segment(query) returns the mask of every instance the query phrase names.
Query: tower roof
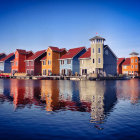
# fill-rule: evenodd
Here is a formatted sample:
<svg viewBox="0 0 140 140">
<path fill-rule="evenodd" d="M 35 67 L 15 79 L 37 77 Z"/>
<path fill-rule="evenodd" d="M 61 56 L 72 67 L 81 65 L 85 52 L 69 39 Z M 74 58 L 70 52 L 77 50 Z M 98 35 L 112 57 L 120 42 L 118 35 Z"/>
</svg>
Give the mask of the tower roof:
<svg viewBox="0 0 140 140">
<path fill-rule="evenodd" d="M 88 40 L 90 40 L 90 41 L 94 40 L 99 39 L 105 40 L 106 39 L 99 36 L 96 36 L 94 37 Z"/>
<path fill-rule="evenodd" d="M 133 52 L 128 55 L 139 55 L 139 53 Z"/>
</svg>

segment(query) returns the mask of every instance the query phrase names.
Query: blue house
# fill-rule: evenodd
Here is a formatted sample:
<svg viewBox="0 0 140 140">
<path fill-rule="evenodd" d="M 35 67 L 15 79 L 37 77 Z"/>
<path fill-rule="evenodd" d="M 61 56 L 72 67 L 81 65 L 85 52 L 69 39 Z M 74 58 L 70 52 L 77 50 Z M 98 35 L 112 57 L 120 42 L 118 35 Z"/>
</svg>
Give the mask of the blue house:
<svg viewBox="0 0 140 140">
<path fill-rule="evenodd" d="M 11 53 L 5 57 L 1 59 L 0 60 L 0 72 L 3 73 L 11 73 L 11 61 L 15 58 L 15 54 L 13 53 Z"/>
<path fill-rule="evenodd" d="M 64 55 L 59 59 L 60 63 L 60 75 L 74 75 L 77 74 L 75 73 L 80 74 L 80 62 L 78 58 L 86 52 L 86 48 L 84 47 L 78 47 L 80 48 L 75 48 L 71 49 Z"/>
</svg>

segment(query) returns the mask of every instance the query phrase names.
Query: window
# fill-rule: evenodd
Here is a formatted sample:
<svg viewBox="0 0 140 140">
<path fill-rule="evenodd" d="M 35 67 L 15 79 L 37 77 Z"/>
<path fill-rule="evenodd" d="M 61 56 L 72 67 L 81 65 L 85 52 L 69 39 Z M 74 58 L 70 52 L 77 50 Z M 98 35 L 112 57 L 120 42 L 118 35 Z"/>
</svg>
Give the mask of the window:
<svg viewBox="0 0 140 140">
<path fill-rule="evenodd" d="M 48 75 L 52 75 L 52 73 L 50 69 L 48 69 Z"/>
<path fill-rule="evenodd" d="M 46 69 L 43 69 L 43 75 L 46 75 Z"/>
<path fill-rule="evenodd" d="M 133 59 L 131 59 L 131 63 L 133 63 Z"/>
<path fill-rule="evenodd" d="M 51 65 L 51 60 L 48 60 L 48 65 Z"/>
<path fill-rule="evenodd" d="M 68 59 L 67 62 L 67 64 L 71 64 L 71 59 Z"/>
<path fill-rule="evenodd" d="M 48 53 L 48 56 L 52 55 L 50 54 L 52 53 Z"/>
<path fill-rule="evenodd" d="M 84 64 L 84 60 L 82 60 L 81 63 Z"/>
<path fill-rule="evenodd" d="M 44 59 L 43 64 L 44 65 L 46 65 L 46 61 Z"/>
<path fill-rule="evenodd" d="M 26 61 L 26 66 L 29 66 L 29 61 Z"/>
<path fill-rule="evenodd" d="M 132 70 L 133 69 L 133 65 L 131 65 Z"/>
<path fill-rule="evenodd" d="M 127 66 L 123 66 L 124 69 L 127 69 Z"/>
<path fill-rule="evenodd" d="M 101 53 L 101 51 L 99 47 L 98 49 L 98 53 Z"/>
<path fill-rule="evenodd" d="M 16 60 L 16 65 L 17 67 L 18 63 Z"/>
<path fill-rule="evenodd" d="M 31 66 L 35 65 L 34 64 L 33 60 L 32 62 L 31 60 Z"/>
<path fill-rule="evenodd" d="M 16 54 L 16 59 L 18 56 L 18 54 Z"/>
<path fill-rule="evenodd" d="M 101 63 L 101 61 L 99 57 L 98 59 L 98 63 Z"/>
<path fill-rule="evenodd" d="M 136 64 L 137 63 L 137 59 L 135 59 Z"/>
<path fill-rule="evenodd" d="M 93 62 L 94 64 L 94 60 L 93 58 Z"/>
<path fill-rule="evenodd" d="M 82 69 L 82 75 L 86 75 L 87 73 L 87 69 Z"/>
<path fill-rule="evenodd" d="M 138 67 L 136 64 L 135 66 L 136 70 Z"/>
<path fill-rule="evenodd" d="M 61 65 L 65 64 L 64 63 L 64 60 L 61 60 Z"/>
<path fill-rule="evenodd" d="M 94 47 L 93 49 L 93 54 L 94 52 Z"/>
</svg>

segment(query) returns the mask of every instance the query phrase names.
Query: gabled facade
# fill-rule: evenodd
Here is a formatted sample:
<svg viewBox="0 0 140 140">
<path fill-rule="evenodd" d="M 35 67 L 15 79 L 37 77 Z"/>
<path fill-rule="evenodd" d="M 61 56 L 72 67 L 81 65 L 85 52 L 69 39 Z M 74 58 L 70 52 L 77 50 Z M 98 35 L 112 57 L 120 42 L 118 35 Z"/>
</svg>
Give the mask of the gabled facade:
<svg viewBox="0 0 140 140">
<path fill-rule="evenodd" d="M 79 57 L 85 53 L 86 52 L 86 48 L 84 47 L 78 47 L 80 48 L 75 48 L 71 49 L 64 55 L 60 58 L 60 75 L 71 75 L 80 74 L 80 64 Z"/>
<path fill-rule="evenodd" d="M 1 59 L 0 60 L 0 72 L 5 73 L 11 73 L 11 61 L 15 58 L 15 54 L 13 53 L 11 53 L 5 57 Z"/>
<path fill-rule="evenodd" d="M 130 53 L 130 58 L 126 58 L 124 62 L 122 64 L 122 74 L 136 76 L 140 76 L 140 58 L 138 56 L 139 54 L 135 52 L 131 52 L 133 53 Z"/>
<path fill-rule="evenodd" d="M 31 51 L 29 51 L 18 49 L 15 51 L 15 58 L 12 62 L 11 60 L 12 66 L 11 72 L 12 74 L 19 73 L 25 73 L 26 72 L 25 65 L 25 60 L 29 58 L 29 57 L 33 55 L 33 52 Z"/>
<path fill-rule="evenodd" d="M 94 37 L 90 39 L 91 44 L 91 48 L 88 49 L 85 54 L 84 54 L 79 58 L 80 62 L 80 75 L 86 75 L 95 73 L 96 74 L 101 75 L 99 76 L 116 75 L 117 73 L 117 58 L 115 54 L 113 52 L 108 45 L 104 45 L 104 43 L 105 39 L 101 37 L 97 36 Z"/>
<path fill-rule="evenodd" d="M 59 61 L 60 57 L 64 55 L 67 52 L 65 48 L 60 49 L 57 47 L 55 47 L 49 46 L 46 52 L 47 52 L 46 54 L 46 58 L 43 62 L 42 60 L 42 75 L 45 75 L 46 73 L 46 76 L 51 75 L 59 75 L 60 71 L 59 73 L 60 66 L 59 65 Z M 45 61 L 47 62 L 44 62 Z"/>
<path fill-rule="evenodd" d="M 36 53 L 27 59 L 25 60 L 26 64 L 26 74 L 29 75 L 41 75 L 42 70 L 41 61 L 40 61 L 45 55 L 46 57 L 46 50 L 42 50 L 37 52 Z"/>
<path fill-rule="evenodd" d="M 117 72 L 118 76 L 120 74 L 122 74 L 122 65 L 125 60 L 125 58 L 118 58 L 117 63 Z"/>
</svg>

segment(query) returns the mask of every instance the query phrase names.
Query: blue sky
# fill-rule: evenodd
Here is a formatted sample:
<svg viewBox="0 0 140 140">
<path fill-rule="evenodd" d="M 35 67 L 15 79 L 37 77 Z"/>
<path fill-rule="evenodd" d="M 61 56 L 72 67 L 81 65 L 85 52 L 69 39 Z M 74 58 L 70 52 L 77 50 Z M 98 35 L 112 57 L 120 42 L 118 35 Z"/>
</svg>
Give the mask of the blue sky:
<svg viewBox="0 0 140 140">
<path fill-rule="evenodd" d="M 10 53 L 16 50 L 17 48 L 36 51 L 44 49 L 47 49 L 48 46 L 55 46 L 68 49 L 77 47 L 82 46 L 90 47 L 89 39 L 95 36 L 96 32 L 102 37 L 106 38 L 105 44 L 109 45 L 118 57 L 128 57 L 130 52 L 135 51 L 140 52 L 140 7 L 139 9 L 140 2 L 136 0 L 0 0 L 0 52 Z"/>
</svg>

